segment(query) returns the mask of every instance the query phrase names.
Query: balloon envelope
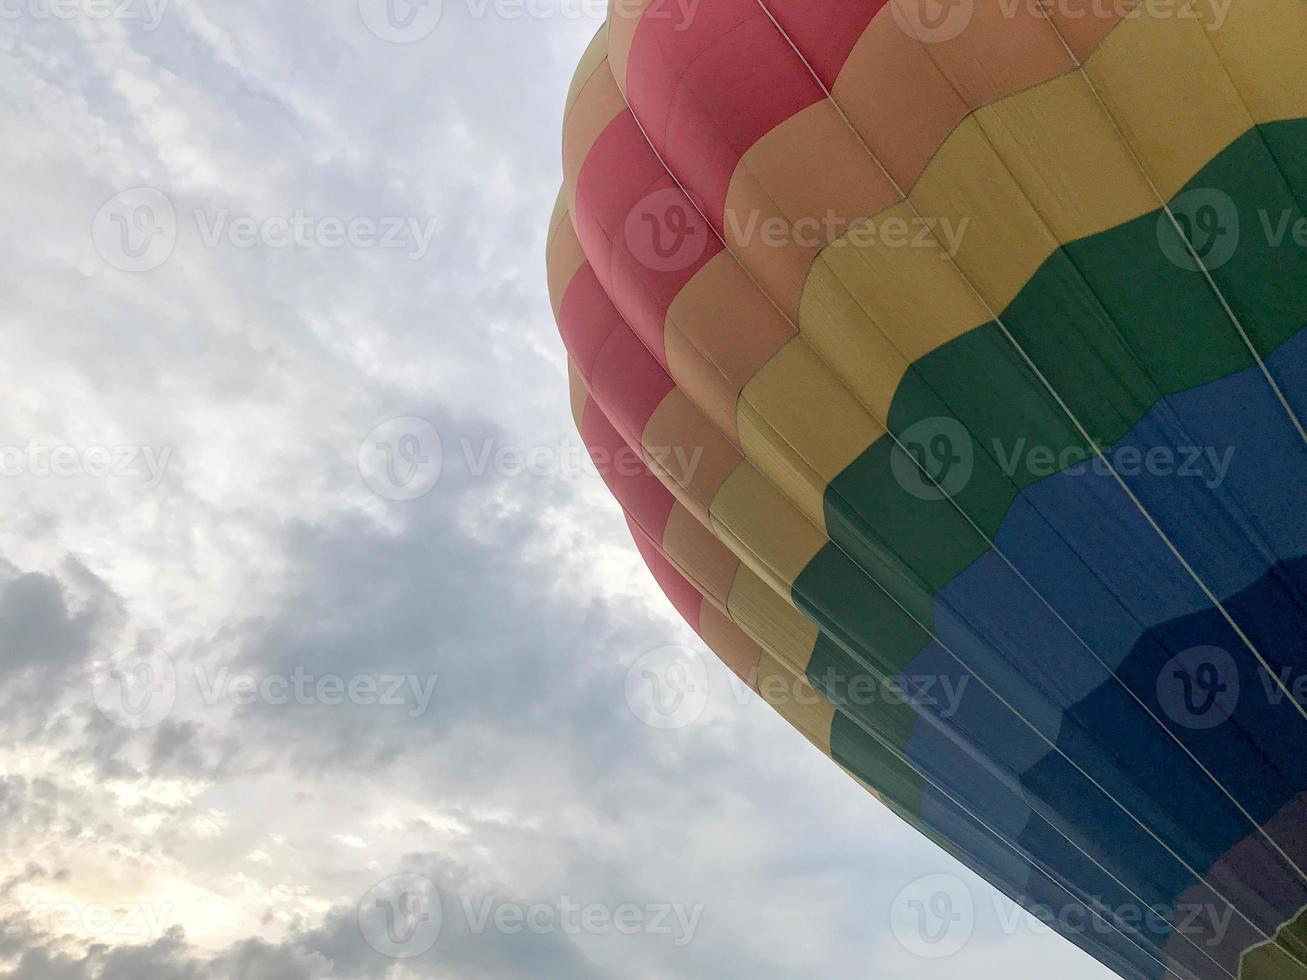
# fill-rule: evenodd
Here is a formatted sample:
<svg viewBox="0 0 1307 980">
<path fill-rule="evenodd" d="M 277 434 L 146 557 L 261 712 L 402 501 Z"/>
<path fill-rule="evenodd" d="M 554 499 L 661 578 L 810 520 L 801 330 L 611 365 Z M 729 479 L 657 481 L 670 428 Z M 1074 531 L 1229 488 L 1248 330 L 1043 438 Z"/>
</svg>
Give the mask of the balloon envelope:
<svg viewBox="0 0 1307 980">
<path fill-rule="evenodd" d="M 1123 977 L 1307 978 L 1307 335 L 1307 7 L 1298 0 L 1246 0 L 1232 5 L 936 2 L 932 0 L 634 0 L 617 4 L 580 62 L 567 102 L 563 142 L 565 180 L 547 246 L 551 298 L 569 358 L 575 419 L 655 578 L 702 639 L 784 717 L 896 813 Z M 933 943 L 932 902 L 923 902 L 921 942 Z"/>
</svg>

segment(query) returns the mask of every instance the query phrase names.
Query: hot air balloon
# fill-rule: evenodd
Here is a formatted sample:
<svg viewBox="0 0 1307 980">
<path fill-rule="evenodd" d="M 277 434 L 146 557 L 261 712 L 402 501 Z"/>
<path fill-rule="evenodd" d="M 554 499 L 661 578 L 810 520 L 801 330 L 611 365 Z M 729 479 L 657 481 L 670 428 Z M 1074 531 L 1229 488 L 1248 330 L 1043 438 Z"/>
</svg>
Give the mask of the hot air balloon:
<svg viewBox="0 0 1307 980">
<path fill-rule="evenodd" d="M 564 186 L 550 227 L 547 277 L 569 360 L 574 417 L 595 458 L 638 451 L 640 469 L 602 468 L 653 576 L 705 643 L 806 737 L 901 817 L 1122 977 L 1251 980 L 1307 979 L 1307 178 L 1307 7 L 1300 0 L 1119 4 L 1071 0 L 617 0 L 574 75 L 563 128 Z"/>
</svg>

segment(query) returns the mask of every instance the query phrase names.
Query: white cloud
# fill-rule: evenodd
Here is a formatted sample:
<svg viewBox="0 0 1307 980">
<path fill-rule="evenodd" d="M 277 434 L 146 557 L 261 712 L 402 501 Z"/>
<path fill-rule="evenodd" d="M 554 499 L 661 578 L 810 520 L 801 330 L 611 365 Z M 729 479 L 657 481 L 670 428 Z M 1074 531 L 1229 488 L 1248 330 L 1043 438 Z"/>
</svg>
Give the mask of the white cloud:
<svg viewBox="0 0 1307 980">
<path fill-rule="evenodd" d="M 0 265 L 2 447 L 134 447 L 168 459 L 156 483 L 83 465 L 61 476 L 28 464 L 0 478 L 0 679 L 0 835 L 9 929 L 0 939 L 3 980 L 241 980 L 403 976 L 368 943 L 356 909 L 368 891 L 399 872 L 433 880 L 446 904 L 440 939 L 406 966 L 414 977 L 922 976 L 888 934 L 889 901 L 917 873 L 956 866 L 906 829 L 756 700 L 729 697 L 723 671 L 702 721 L 673 733 L 643 727 L 623 700 L 625 669 L 650 648 L 694 641 L 647 577 L 599 480 L 567 469 L 474 475 L 451 449 L 464 439 L 530 449 L 573 439 L 561 352 L 545 294 L 541 252 L 558 175 L 558 126 L 571 69 L 596 24 L 572 17 L 498 20 L 452 2 L 426 41 L 389 45 L 368 32 L 353 3 L 290 6 L 275 0 L 208 6 L 172 0 L 153 32 L 129 21 L 20 19 L 6 25 L 0 81 L 4 87 Z M 369 248 L 205 245 L 202 224 L 219 214 L 265 222 L 300 211 L 321 218 L 408 216 L 436 229 L 424 254 Z M 462 903 L 556 907 L 564 898 L 605 907 L 702 906 L 702 919 L 684 946 L 657 932 L 472 929 Z M 374 494 L 356 468 L 361 440 L 381 423 L 414 414 L 441 431 L 448 465 L 429 494 L 404 502 Z M 140 185 L 167 195 L 178 221 L 167 259 L 146 273 L 121 272 L 97 250 L 91 223 L 107 200 Z M 94 665 L 139 646 L 162 652 L 174 669 L 176 706 L 154 727 L 125 729 L 93 699 Z M 979 941 L 950 963 L 970 976 L 1009 976 L 1035 961 L 1071 980 L 1104 974 L 1060 940 L 1023 936 L 1001 945 Z M 312 674 L 311 696 L 275 702 L 258 685 Z M 219 671 L 255 679 L 252 699 L 239 686 L 202 696 Z M 126 236 L 146 233 L 129 211 L 112 228 Z M 103 905 L 120 930 L 106 938 L 97 917 Z M 379 696 L 398 677 L 398 703 Z M 122 912 L 146 932 L 123 933 Z"/>
</svg>

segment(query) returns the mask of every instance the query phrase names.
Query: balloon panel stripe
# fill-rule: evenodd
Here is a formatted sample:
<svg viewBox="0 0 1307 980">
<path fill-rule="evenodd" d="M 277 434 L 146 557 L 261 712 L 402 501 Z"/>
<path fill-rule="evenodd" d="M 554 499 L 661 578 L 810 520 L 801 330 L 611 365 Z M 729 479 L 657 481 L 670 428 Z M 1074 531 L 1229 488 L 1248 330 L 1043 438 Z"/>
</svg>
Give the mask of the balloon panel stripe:
<svg viewBox="0 0 1307 980">
<path fill-rule="evenodd" d="M 681 34 L 642 20 L 623 81 L 643 133 L 594 44 L 568 100 L 566 217 L 550 237 L 551 288 L 565 340 L 585 383 L 580 426 L 592 450 L 643 449 L 711 442 L 709 473 L 682 487 L 665 469 L 607 476 L 648 565 L 681 612 L 735 670 L 758 650 L 726 617 L 776 638 L 759 655 L 757 677 L 798 667 L 834 702 L 862 712 L 806 716 L 772 705 L 902 814 L 1024 904 L 1234 903 L 1253 925 L 1234 916 L 1222 935 L 1182 935 L 1169 913 L 1133 933 L 1181 973 L 1298 979 L 1305 973 L 1259 933 L 1307 954 L 1297 915 L 1307 903 L 1301 878 L 1249 822 L 1249 814 L 1298 866 L 1307 866 L 1300 717 L 1270 697 L 1247 650 L 1109 476 L 1081 463 L 1087 447 L 938 250 L 856 245 L 851 236 L 768 250 L 743 240 L 734 215 L 809 217 L 829 205 L 873 228 L 913 215 L 866 167 L 813 81 L 760 30 L 757 3 L 722 2 Z M 1307 670 L 1304 447 L 1231 322 L 1231 310 L 1298 416 L 1307 409 L 1304 250 L 1268 241 L 1266 218 L 1297 222 L 1307 186 L 1307 122 L 1280 121 L 1307 114 L 1307 13 L 1285 0 L 1233 5 L 1225 24 L 1194 25 L 1144 16 L 1121 23 L 1057 21 L 1112 119 L 1035 20 L 1003 21 L 986 4 L 959 40 L 925 46 L 906 41 L 887 7 L 787 0 L 767 5 L 921 215 L 972 222 L 952 257 L 1126 478 L 1132 491 L 1274 667 Z M 732 254 L 703 226 L 703 251 L 685 267 L 658 270 L 631 250 L 629 223 L 651 192 L 708 217 Z M 967 692 L 957 703 L 857 706 L 850 694 L 869 662 L 914 690 L 923 676 Z M 1072 933 L 1069 937 L 1125 976 L 1167 975 L 1124 935 Z M 1161 219 L 1150 187 L 1160 188 L 1201 244 L 1220 297 L 1184 262 L 1185 246 Z M 821 631 L 807 653 L 770 593 L 760 576 L 777 578 Z M 1175 721 L 1188 699 L 1214 696 L 1227 716 L 1211 728 Z M 1130 463 L 1161 452 L 1180 466 L 1193 449 L 1211 451 L 1190 478 Z M 1199 772 L 1172 734 L 1222 783 L 1246 815 Z M 1240 246 L 1218 263 L 1208 251 L 1234 232 Z M 1152 184 L 1121 155 L 1117 124 Z M 696 200 L 685 201 L 644 134 Z M 1149 823 L 1179 861 L 1112 802 Z M 946 470 L 967 462 L 966 480 L 950 482 Z M 937 477 L 953 499 L 923 493 Z M 1032 860 L 1016 861 L 995 830 Z M 712 431 L 743 445 L 745 461 Z M 1235 666 L 1198 653 L 1224 650 Z"/>
</svg>

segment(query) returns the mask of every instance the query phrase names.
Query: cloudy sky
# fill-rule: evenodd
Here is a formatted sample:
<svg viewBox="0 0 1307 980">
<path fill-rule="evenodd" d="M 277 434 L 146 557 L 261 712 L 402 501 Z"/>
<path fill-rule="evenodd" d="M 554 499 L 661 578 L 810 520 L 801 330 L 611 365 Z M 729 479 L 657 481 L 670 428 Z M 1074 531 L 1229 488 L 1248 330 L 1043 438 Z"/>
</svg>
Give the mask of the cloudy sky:
<svg viewBox="0 0 1307 980">
<path fill-rule="evenodd" d="M 580 0 L 434 0 L 420 9 L 392 0 L 404 33 L 374 0 L 4 0 L 0 5 L 0 338 L 0 979 L 9 980 L 258 980 L 460 978 L 1104 978 L 1103 971 L 914 835 L 714 664 L 670 729 L 640 689 L 649 662 L 695 665 L 700 647 L 650 582 L 600 481 L 585 465 L 569 416 L 564 359 L 544 289 L 543 240 L 560 173 L 558 133 L 568 78 L 603 11 Z M 924 942 L 913 904 L 946 892 L 957 911 L 944 942 Z"/>
</svg>

